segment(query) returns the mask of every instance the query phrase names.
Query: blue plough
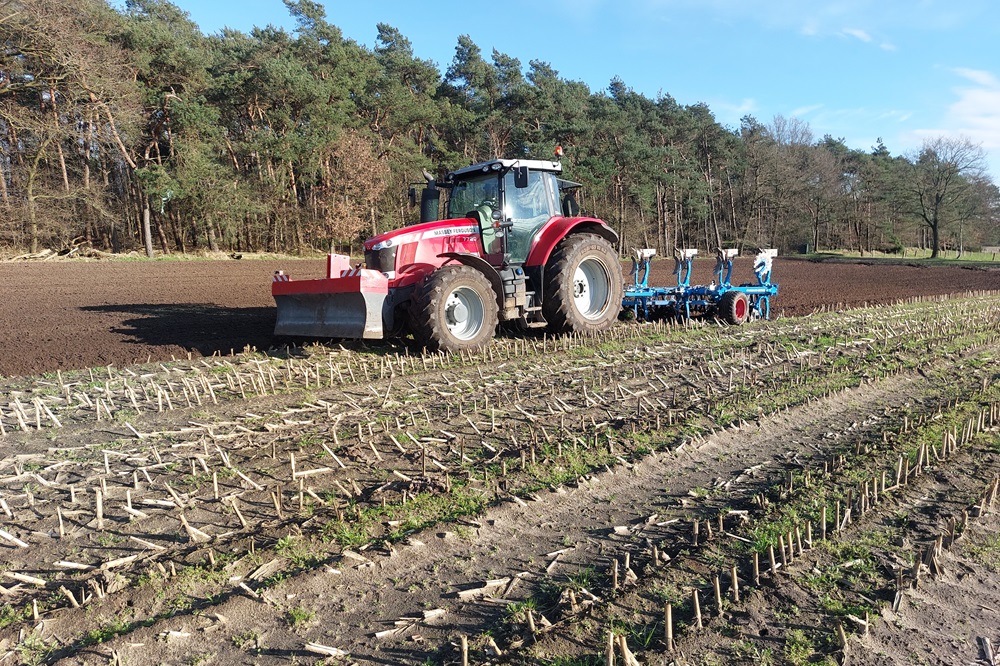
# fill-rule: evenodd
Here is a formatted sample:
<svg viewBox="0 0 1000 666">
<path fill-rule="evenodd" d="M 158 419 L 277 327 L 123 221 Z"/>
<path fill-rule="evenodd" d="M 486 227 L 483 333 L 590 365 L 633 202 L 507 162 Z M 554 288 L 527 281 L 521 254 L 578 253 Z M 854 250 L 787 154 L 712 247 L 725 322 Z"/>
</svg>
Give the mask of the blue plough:
<svg viewBox="0 0 1000 666">
<path fill-rule="evenodd" d="M 632 283 L 626 287 L 623 299 L 623 308 L 632 312 L 637 319 L 649 320 L 668 317 L 681 321 L 689 320 L 694 312 L 711 314 L 728 323 L 738 325 L 752 319 L 770 319 L 770 298 L 778 293 L 778 285 L 771 283 L 772 263 L 777 254 L 777 249 L 761 249 L 755 258 L 753 270 L 758 283 L 735 286 L 730 283 L 734 258 L 739 254 L 737 249 L 721 249 L 716 250 L 715 280 L 709 285 L 690 285 L 693 258 L 699 253 L 696 249 L 674 250 L 677 286 L 657 287 L 648 285 L 651 262 L 656 253 L 654 249 L 633 250 Z"/>
</svg>

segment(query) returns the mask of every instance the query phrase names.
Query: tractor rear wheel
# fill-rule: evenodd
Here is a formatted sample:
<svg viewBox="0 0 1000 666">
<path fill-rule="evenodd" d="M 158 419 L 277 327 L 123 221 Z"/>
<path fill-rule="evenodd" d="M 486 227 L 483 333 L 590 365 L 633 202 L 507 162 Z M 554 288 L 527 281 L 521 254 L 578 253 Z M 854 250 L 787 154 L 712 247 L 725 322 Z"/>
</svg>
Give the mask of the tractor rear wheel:
<svg viewBox="0 0 1000 666">
<path fill-rule="evenodd" d="M 457 352 L 481 347 L 494 336 L 498 320 L 496 296 L 488 279 L 474 268 L 463 265 L 449 265 L 436 270 L 416 289 L 411 302 L 411 317 L 410 326 L 418 344 L 432 350 Z"/>
<path fill-rule="evenodd" d="M 718 305 L 718 316 L 727 323 L 733 325 L 739 325 L 745 322 L 749 316 L 749 301 L 744 293 L 737 291 L 728 291 L 721 296 Z"/>
<path fill-rule="evenodd" d="M 617 254 L 607 239 L 591 234 L 572 235 L 563 240 L 553 253 L 546 268 L 545 290 L 543 313 L 552 331 L 558 333 L 570 332 L 592 335 L 607 329 L 616 322 L 622 306 L 623 278 Z"/>
</svg>

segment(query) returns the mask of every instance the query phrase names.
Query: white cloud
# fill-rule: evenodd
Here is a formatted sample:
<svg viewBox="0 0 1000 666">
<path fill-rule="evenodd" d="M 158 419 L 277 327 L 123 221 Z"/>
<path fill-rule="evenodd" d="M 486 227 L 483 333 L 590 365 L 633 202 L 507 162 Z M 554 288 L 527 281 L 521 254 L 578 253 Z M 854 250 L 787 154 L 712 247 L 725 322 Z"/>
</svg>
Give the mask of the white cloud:
<svg viewBox="0 0 1000 666">
<path fill-rule="evenodd" d="M 951 136 L 964 136 L 976 143 L 980 143 L 984 149 L 1000 152 L 1000 80 L 993 72 L 968 68 L 953 68 L 953 74 L 974 85 L 960 85 L 953 88 L 955 99 L 947 108 L 941 121 L 941 127 L 915 130 L 915 134 L 921 137 L 946 135 Z"/>
<path fill-rule="evenodd" d="M 994 180 L 1000 183 L 1000 79 L 993 72 L 968 68 L 956 68 L 952 70 L 955 75 L 974 85 L 960 85 L 953 88 L 955 99 L 947 108 L 942 118 L 940 127 L 916 129 L 911 133 L 916 142 L 925 139 L 943 136 L 967 138 L 974 143 L 981 145 L 987 157 Z"/>
<path fill-rule="evenodd" d="M 823 108 L 823 104 L 815 104 L 801 107 L 794 109 L 790 112 L 790 116 L 798 118 L 808 115 Z"/>
<path fill-rule="evenodd" d="M 915 114 L 911 111 L 887 110 L 877 115 L 876 119 L 880 121 L 885 120 L 901 123 L 903 123 L 907 121 Z"/>
<path fill-rule="evenodd" d="M 814 20 L 805 20 L 802 24 L 799 30 L 800 34 L 810 37 L 817 36 L 821 31 L 820 25 Z"/>
<path fill-rule="evenodd" d="M 1000 150 L 1000 87 L 966 88 L 957 88 L 958 98 L 948 109 L 946 125 L 954 131 L 969 137 L 975 142 L 982 144 L 985 149 Z"/>
<path fill-rule="evenodd" d="M 623 10 L 647 20 L 667 20 L 671 17 L 691 13 L 725 23 L 756 26 L 771 30 L 793 33 L 809 38 L 850 37 L 879 48 L 882 52 L 894 52 L 915 34 L 958 34 L 976 25 L 987 25 L 995 22 L 996 0 L 885 0 L 815 0 L 809 3 L 798 0 L 625 0 L 585 0 L 589 4 L 599 1 L 603 7 L 629 7 Z"/>
<path fill-rule="evenodd" d="M 980 86 L 991 88 L 1000 88 L 1000 81 L 992 72 L 967 68 L 954 68 L 953 71 L 958 75 Z"/>
<path fill-rule="evenodd" d="M 744 116 L 749 115 L 754 115 L 759 109 L 759 105 L 755 99 L 751 98 L 745 98 L 736 102 L 726 99 L 713 99 L 706 102 L 712 110 L 718 122 L 726 126 L 737 127 Z"/>
<path fill-rule="evenodd" d="M 881 30 L 956 30 L 972 21 L 986 20 L 993 15 L 995 0 L 925 0 L 915 3 L 911 0 L 815 0 L 809 3 L 798 0 L 633 0 L 629 2 L 645 15 L 668 13 L 692 9 L 709 12 L 719 16 L 740 18 L 775 27 L 791 27 L 806 34 L 834 34 L 846 31 L 844 25 L 868 26 L 860 31 L 870 35 L 875 27 Z M 585 0 L 589 6 L 598 3 L 609 6 L 621 5 L 621 0 Z"/>
<path fill-rule="evenodd" d="M 824 0 L 820 2 L 803 2 L 799 0 L 635 0 L 635 4 L 642 9 L 644 15 L 653 16 L 689 10 L 713 14 L 721 19 L 746 21 L 776 29 L 793 30 L 808 36 L 816 36 L 850 32 L 844 29 L 844 24 L 871 24 L 873 17 L 881 16 L 880 0 Z M 863 30 L 851 29 L 863 34 L 869 34 Z"/>
<path fill-rule="evenodd" d="M 852 28 L 842 30 L 843 34 L 853 37 L 863 42 L 867 43 L 873 40 L 872 36 L 865 30 Z"/>
</svg>

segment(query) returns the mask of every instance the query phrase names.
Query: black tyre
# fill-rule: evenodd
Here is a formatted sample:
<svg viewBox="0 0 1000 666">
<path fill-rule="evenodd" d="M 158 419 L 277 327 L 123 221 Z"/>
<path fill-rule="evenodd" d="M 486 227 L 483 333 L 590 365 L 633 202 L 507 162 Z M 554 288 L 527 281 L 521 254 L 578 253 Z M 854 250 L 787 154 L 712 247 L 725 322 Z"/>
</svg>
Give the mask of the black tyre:
<svg viewBox="0 0 1000 666">
<path fill-rule="evenodd" d="M 606 330 L 616 322 L 622 306 L 623 278 L 618 256 L 609 242 L 603 238 L 589 234 L 572 235 L 563 240 L 553 253 L 546 268 L 545 294 L 543 304 L 543 313 L 552 331 L 557 333 L 572 332 L 590 335 Z"/>
<path fill-rule="evenodd" d="M 410 313 L 408 308 L 405 304 L 396 305 L 393 310 L 392 325 L 384 333 L 386 339 L 393 339 L 403 337 L 407 334 L 410 317 Z"/>
<path fill-rule="evenodd" d="M 412 299 L 410 327 L 418 344 L 432 350 L 457 352 L 481 347 L 494 336 L 498 320 L 496 296 L 488 279 L 476 269 L 463 265 L 449 265 L 434 271 L 416 290 Z"/>
<path fill-rule="evenodd" d="M 748 299 L 744 293 L 736 291 L 727 291 L 720 299 L 717 306 L 719 318 L 731 325 L 739 325 L 743 323 L 748 319 L 750 308 Z"/>
</svg>

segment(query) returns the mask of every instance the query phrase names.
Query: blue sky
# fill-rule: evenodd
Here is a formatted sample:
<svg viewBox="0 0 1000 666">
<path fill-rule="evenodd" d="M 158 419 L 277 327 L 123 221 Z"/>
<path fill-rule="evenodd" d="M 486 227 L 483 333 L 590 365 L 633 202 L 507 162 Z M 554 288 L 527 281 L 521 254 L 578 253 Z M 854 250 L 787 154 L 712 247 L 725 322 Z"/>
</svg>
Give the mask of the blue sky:
<svg viewBox="0 0 1000 666">
<path fill-rule="evenodd" d="M 494 49 L 520 59 L 525 68 L 531 59 L 548 62 L 563 78 L 585 82 L 592 91 L 604 90 L 614 76 L 650 98 L 667 93 L 683 105 L 706 102 L 720 123 L 736 129 L 742 116 L 750 114 L 766 125 L 777 115 L 807 122 L 816 140 L 827 134 L 844 139 L 849 147 L 868 150 L 881 138 L 892 154 L 912 154 L 926 137 L 963 136 L 984 147 L 993 181 L 1000 184 L 1000 4 L 995 0 L 511 0 L 500 2 L 424 2 L 388 0 L 326 0 L 327 19 L 351 39 L 372 48 L 380 21 L 396 27 L 411 41 L 416 57 L 434 61 L 442 72 L 450 65 L 459 34 L 468 34 L 488 58 Z M 246 32 L 271 23 L 292 30 L 296 27 L 281 0 L 173 0 L 208 34 L 228 27 Z"/>
</svg>

